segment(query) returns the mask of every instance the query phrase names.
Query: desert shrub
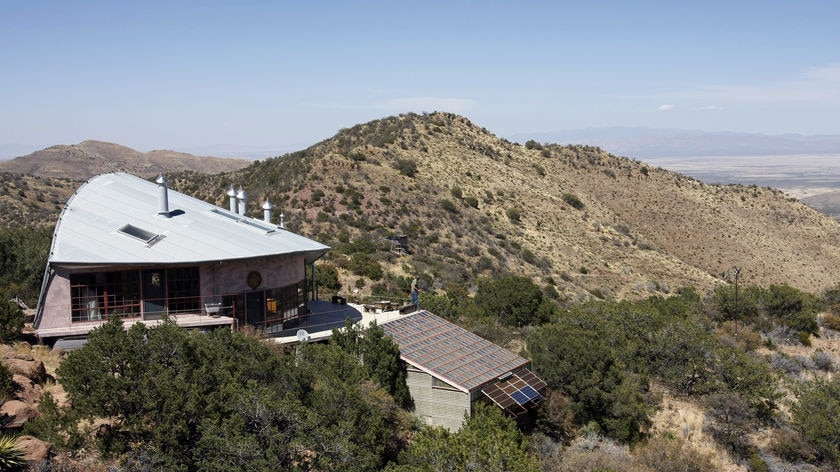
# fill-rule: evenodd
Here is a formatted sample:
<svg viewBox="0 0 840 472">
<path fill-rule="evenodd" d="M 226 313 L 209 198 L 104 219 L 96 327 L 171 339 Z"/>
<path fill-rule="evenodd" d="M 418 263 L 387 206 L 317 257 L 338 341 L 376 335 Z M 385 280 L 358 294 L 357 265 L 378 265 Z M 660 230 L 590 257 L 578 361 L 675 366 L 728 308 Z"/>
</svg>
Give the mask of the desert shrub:
<svg viewBox="0 0 840 472">
<path fill-rule="evenodd" d="M 463 191 L 462 190 L 459 186 L 455 185 L 450 188 L 450 193 L 452 197 L 458 199 L 458 200 L 462 199 L 463 195 Z"/>
<path fill-rule="evenodd" d="M 342 286 L 339 280 L 336 268 L 330 265 L 319 264 L 315 266 L 315 277 L 319 288 L 323 288 L 330 292 L 338 292 Z"/>
<path fill-rule="evenodd" d="M 399 173 L 408 177 L 414 177 L 417 172 L 417 164 L 414 160 L 410 159 L 397 159 L 395 163 L 395 167 L 399 172 Z"/>
<path fill-rule="evenodd" d="M 824 328 L 830 329 L 836 331 L 840 331 L 840 316 L 832 313 L 828 313 L 823 316 L 822 320 L 822 324 Z"/>
<path fill-rule="evenodd" d="M 10 302 L 11 294 L 6 290 L 0 289 L 0 343 L 9 343 L 19 337 L 24 325 L 24 314 L 15 303 Z"/>
<path fill-rule="evenodd" d="M 650 410 L 649 399 L 646 395 L 647 385 L 642 378 L 627 371 L 622 363 L 621 355 L 614 340 L 609 340 L 607 335 L 594 330 L 581 327 L 574 319 L 562 317 L 559 322 L 546 325 L 533 331 L 528 337 L 528 350 L 533 360 L 533 366 L 552 389 L 559 391 L 568 397 L 577 425 L 591 424 L 609 437 L 630 444 L 636 443 L 650 424 Z"/>
<path fill-rule="evenodd" d="M 750 413 L 749 403 L 741 396 L 732 392 L 723 392 L 709 395 L 705 400 L 706 410 L 706 417 L 704 423 L 703 430 L 713 438 L 719 444 L 725 447 L 732 452 L 742 456 L 746 455 L 748 444 L 747 436 L 751 428 L 752 420 Z"/>
<path fill-rule="evenodd" d="M 372 280 L 377 281 L 383 277 L 384 271 L 381 265 L 369 255 L 364 253 L 354 253 L 351 257 L 348 269 L 356 275 L 368 277 Z"/>
<path fill-rule="evenodd" d="M 765 292 L 763 299 L 764 306 L 769 316 L 792 328 L 796 331 L 801 333 L 818 334 L 818 327 L 816 315 L 817 300 L 814 296 L 787 285 L 771 285 Z M 801 342 L 804 336 L 799 336 Z"/>
<path fill-rule="evenodd" d="M 532 140 L 527 140 L 525 144 L 526 149 L 534 150 L 542 150 L 543 146 L 535 140 L 531 139 Z"/>
<path fill-rule="evenodd" d="M 751 446 L 747 450 L 747 461 L 749 465 L 749 470 L 752 472 L 769 472 L 769 468 L 767 464 L 761 456 L 757 448 Z"/>
<path fill-rule="evenodd" d="M 548 436 L 558 441 L 568 441 L 574 437 L 575 431 L 574 413 L 571 407 L 569 399 L 560 392 L 553 390 L 548 390 L 544 401 L 539 407 L 537 423 L 538 429 Z"/>
<path fill-rule="evenodd" d="M 680 439 L 663 436 L 657 436 L 650 439 L 634 451 L 636 462 L 652 471 L 708 472 L 717 470 L 712 462 L 711 457 L 692 448 L 691 445 Z"/>
<path fill-rule="evenodd" d="M 840 424 L 837 420 L 840 416 L 840 381 L 836 380 L 832 382 L 818 379 L 811 382 L 800 394 L 797 403 L 792 406 L 792 425 L 815 450 L 819 458 L 833 464 L 836 467 L 840 467 Z"/>
<path fill-rule="evenodd" d="M 458 212 L 457 208 L 455 204 L 452 200 L 447 199 L 443 199 L 440 201 L 440 205 L 442 209 L 450 213 L 456 213 Z"/>
<path fill-rule="evenodd" d="M 519 209 L 511 207 L 506 210 L 506 214 L 510 221 L 516 223 L 520 222 L 521 220 L 521 213 Z"/>
<path fill-rule="evenodd" d="M 468 196 L 463 199 L 465 205 L 472 208 L 478 208 L 479 202 L 477 198 L 473 196 Z"/>
<path fill-rule="evenodd" d="M 583 202 L 575 195 L 571 193 L 564 193 L 561 198 L 569 205 L 574 208 L 578 210 L 582 210 L 585 206 Z"/>
<path fill-rule="evenodd" d="M 761 289 L 754 286 L 740 287 L 736 285 L 720 285 L 715 290 L 712 299 L 713 306 L 716 310 L 718 317 L 723 320 L 744 321 L 750 320 L 758 314 L 759 308 L 759 301 L 761 294 Z"/>
<path fill-rule="evenodd" d="M 543 323 L 549 320 L 552 313 L 552 305 L 544 299 L 541 289 L 529 278 L 517 276 L 508 276 L 494 279 L 481 277 L 478 281 L 478 288 L 475 300 L 478 305 L 488 315 L 509 326 L 520 326 Z"/>
<path fill-rule="evenodd" d="M 760 334 L 755 331 L 751 325 L 746 324 L 733 321 L 726 321 L 720 325 L 717 334 L 718 340 L 723 344 L 728 345 L 733 347 L 737 346 L 747 351 L 753 351 L 762 345 L 762 339 Z"/>
<path fill-rule="evenodd" d="M 798 432 L 789 428 L 786 427 L 773 430 L 769 448 L 772 453 L 789 462 L 798 462 L 800 461 L 811 462 L 815 459 L 810 446 Z"/>
<path fill-rule="evenodd" d="M 802 370 L 802 366 L 793 359 L 786 355 L 781 353 L 775 352 L 770 356 L 770 364 L 773 369 L 788 375 L 798 375 Z"/>
<path fill-rule="evenodd" d="M 831 354 L 819 349 L 812 354 L 811 358 L 816 368 L 828 372 L 834 372 L 837 367 L 835 362 Z"/>
<path fill-rule="evenodd" d="M 493 470 L 532 471 L 539 470 L 539 463 L 532 453 L 528 451 L 527 442 L 513 420 L 505 415 L 499 408 L 478 403 L 474 416 L 465 418 L 463 427 L 453 434 L 442 428 L 425 427 L 415 434 L 409 447 L 399 453 L 399 464 L 391 464 L 387 470 L 391 472 L 416 472 L 432 470 Z"/>
<path fill-rule="evenodd" d="M 15 390 L 15 383 L 13 383 L 13 375 L 6 365 L 0 361 L 0 404 L 13 397 Z"/>
</svg>

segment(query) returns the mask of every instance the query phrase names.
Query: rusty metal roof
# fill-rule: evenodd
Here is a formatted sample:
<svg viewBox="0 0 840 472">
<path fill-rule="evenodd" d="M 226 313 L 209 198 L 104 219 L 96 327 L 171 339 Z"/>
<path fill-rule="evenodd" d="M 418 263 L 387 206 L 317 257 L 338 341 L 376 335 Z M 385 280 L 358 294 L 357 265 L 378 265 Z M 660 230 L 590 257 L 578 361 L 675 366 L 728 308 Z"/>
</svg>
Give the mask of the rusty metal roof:
<svg viewBox="0 0 840 472">
<path fill-rule="evenodd" d="M 529 361 L 475 334 L 428 311 L 421 310 L 414 313 L 382 325 L 383 330 L 392 337 L 399 347 L 402 359 L 409 364 L 438 378 L 464 392 L 470 392 L 497 380 L 508 373 L 528 367 Z"/>
</svg>

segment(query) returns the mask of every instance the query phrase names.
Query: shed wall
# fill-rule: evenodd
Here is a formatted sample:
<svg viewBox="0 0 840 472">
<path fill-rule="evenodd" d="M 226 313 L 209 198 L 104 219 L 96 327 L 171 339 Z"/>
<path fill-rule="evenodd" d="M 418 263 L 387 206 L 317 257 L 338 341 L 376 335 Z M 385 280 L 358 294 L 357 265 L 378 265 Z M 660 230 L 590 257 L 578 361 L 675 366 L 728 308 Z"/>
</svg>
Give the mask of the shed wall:
<svg viewBox="0 0 840 472">
<path fill-rule="evenodd" d="M 436 426 L 442 426 L 453 432 L 461 428 L 464 421 L 465 416 L 471 413 L 470 395 L 461 391 L 442 388 L 432 386 L 432 375 L 415 369 L 408 368 L 407 384 L 415 405 L 415 414 L 428 424 Z"/>
</svg>

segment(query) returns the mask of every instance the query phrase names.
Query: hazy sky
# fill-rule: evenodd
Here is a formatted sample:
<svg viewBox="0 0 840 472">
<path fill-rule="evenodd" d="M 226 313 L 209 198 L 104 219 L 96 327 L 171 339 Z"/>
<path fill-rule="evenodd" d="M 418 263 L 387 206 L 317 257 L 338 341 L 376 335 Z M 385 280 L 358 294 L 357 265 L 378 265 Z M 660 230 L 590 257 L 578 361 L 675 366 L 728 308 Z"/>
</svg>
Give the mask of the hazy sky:
<svg viewBox="0 0 840 472">
<path fill-rule="evenodd" d="M 75 144 L 88 138 L 119 143 L 141 150 L 166 149 L 195 152 L 267 149 L 276 153 L 300 149 L 335 134 L 341 128 L 393 114 L 441 110 L 461 114 L 499 136 L 590 127 L 631 126 L 767 133 L 840 134 L 840 1 L 791 0 L 518 2 L 398 1 L 365 2 L 243 1 L 234 2 L 0 0 L 0 145 L 16 144 L 38 149 L 55 144 Z"/>
</svg>

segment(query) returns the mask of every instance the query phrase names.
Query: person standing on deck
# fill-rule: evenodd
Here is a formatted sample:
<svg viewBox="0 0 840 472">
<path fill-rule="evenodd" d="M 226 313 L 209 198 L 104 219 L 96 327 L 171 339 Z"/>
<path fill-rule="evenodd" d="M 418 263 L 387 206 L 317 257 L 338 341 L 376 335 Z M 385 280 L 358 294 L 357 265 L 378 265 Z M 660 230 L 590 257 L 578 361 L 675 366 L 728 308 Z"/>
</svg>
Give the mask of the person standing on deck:
<svg viewBox="0 0 840 472">
<path fill-rule="evenodd" d="M 415 309 L 419 309 L 419 294 L 422 290 L 418 286 L 419 279 L 419 275 L 415 273 L 413 279 L 411 283 L 411 304 L 415 306 Z"/>
</svg>

